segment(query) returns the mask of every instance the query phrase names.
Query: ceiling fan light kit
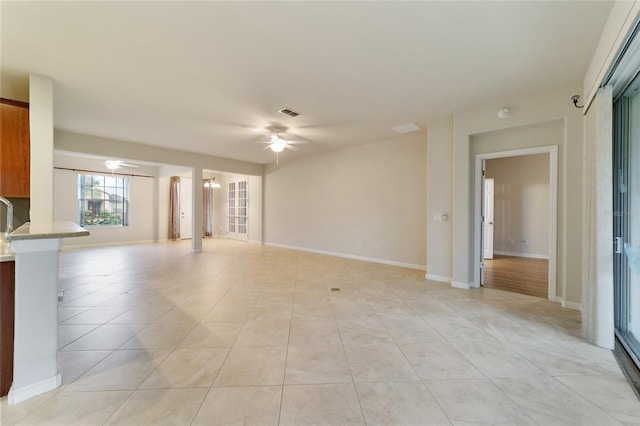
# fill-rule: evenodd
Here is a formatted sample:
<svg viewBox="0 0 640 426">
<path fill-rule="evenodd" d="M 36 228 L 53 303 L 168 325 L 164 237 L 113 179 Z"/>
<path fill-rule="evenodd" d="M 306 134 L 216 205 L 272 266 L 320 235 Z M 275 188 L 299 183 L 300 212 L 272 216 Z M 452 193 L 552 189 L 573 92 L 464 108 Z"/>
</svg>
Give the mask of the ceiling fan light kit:
<svg viewBox="0 0 640 426">
<path fill-rule="evenodd" d="M 271 139 L 269 147 L 270 147 L 273 152 L 279 153 L 283 151 L 287 145 L 287 141 L 281 138 L 276 134 L 272 135 L 271 134 Z"/>
</svg>

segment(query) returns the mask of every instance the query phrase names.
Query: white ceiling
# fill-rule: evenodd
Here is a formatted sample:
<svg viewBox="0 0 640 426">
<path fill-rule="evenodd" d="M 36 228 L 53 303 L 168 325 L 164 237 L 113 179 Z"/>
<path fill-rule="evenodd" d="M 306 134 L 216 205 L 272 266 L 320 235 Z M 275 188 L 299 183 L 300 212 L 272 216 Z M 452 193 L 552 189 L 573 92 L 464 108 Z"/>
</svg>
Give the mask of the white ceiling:
<svg viewBox="0 0 640 426">
<path fill-rule="evenodd" d="M 1 1 L 1 43 L 2 95 L 25 96 L 29 71 L 52 77 L 55 81 L 55 128 L 261 163 L 273 162 L 275 155 L 254 141 L 268 139 L 251 130 L 276 123 L 289 127 L 293 133 L 310 141 L 297 152 L 284 151 L 281 160 L 396 137 L 390 127 L 412 121 L 424 127 L 428 121 L 464 109 L 581 82 L 612 4 L 598 1 L 423 2 L 17 2 Z M 303 114 L 293 119 L 277 112 L 286 106 Z"/>
</svg>

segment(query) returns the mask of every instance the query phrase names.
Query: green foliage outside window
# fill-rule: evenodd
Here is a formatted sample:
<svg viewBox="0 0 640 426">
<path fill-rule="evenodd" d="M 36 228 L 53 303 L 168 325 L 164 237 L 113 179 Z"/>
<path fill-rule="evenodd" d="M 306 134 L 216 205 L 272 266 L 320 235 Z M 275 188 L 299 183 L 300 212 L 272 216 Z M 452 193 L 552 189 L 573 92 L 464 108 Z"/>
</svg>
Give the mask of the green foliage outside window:
<svg viewBox="0 0 640 426">
<path fill-rule="evenodd" d="M 78 181 L 79 207 L 78 211 L 79 219 L 80 226 L 128 226 L 128 193 L 129 179 L 126 177 L 103 175 L 92 175 L 80 174 Z"/>
</svg>

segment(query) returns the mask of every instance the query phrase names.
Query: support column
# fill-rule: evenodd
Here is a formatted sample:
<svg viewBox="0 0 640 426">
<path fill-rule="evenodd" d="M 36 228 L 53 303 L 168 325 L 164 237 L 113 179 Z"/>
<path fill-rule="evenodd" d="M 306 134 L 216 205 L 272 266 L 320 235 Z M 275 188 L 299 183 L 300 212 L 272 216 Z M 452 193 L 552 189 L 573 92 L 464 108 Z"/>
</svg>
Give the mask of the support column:
<svg viewBox="0 0 640 426">
<path fill-rule="evenodd" d="M 194 167 L 192 174 L 192 252 L 196 253 L 202 252 L 203 226 L 202 228 L 203 220 L 203 169 L 200 167 Z"/>
<path fill-rule="evenodd" d="M 54 87 L 52 79 L 41 75 L 31 74 L 29 78 L 29 95 L 30 151 L 30 219 L 32 223 L 49 223 L 53 221 L 53 161 L 54 139 L 53 106 L 53 95 Z"/>
</svg>

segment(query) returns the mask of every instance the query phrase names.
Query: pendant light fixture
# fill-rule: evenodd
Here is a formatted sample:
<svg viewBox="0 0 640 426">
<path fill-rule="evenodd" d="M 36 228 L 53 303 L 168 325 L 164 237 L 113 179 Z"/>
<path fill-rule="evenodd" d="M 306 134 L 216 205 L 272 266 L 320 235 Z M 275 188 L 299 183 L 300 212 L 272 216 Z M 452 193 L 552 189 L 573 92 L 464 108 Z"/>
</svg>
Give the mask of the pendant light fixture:
<svg viewBox="0 0 640 426">
<path fill-rule="evenodd" d="M 211 178 L 207 181 L 204 183 L 204 187 L 209 188 L 220 188 L 221 186 L 219 183 L 215 182 L 215 177 L 214 177 L 212 178 Z"/>
</svg>

